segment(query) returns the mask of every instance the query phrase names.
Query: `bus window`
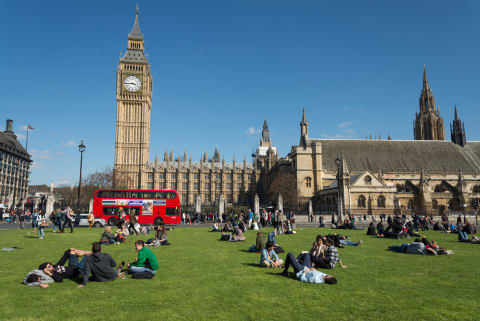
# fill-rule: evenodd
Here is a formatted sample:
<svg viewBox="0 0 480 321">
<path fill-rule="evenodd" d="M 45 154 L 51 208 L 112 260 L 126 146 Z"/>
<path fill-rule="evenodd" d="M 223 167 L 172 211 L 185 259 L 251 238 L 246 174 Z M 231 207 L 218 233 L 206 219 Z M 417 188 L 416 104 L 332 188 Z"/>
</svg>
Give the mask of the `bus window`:
<svg viewBox="0 0 480 321">
<path fill-rule="evenodd" d="M 113 198 L 113 192 L 111 191 L 103 191 L 102 194 L 102 198 Z"/>
<path fill-rule="evenodd" d="M 143 194 L 143 198 L 145 199 L 149 199 L 154 198 L 154 192 L 144 191 Z"/>
<path fill-rule="evenodd" d="M 161 199 L 165 199 L 166 197 L 165 198 L 165 193 L 163 192 L 158 191 L 156 192 L 155 193 L 155 197 L 153 198 Z"/>
<path fill-rule="evenodd" d="M 178 207 L 166 207 L 166 215 L 178 215 Z"/>
<path fill-rule="evenodd" d="M 104 207 L 103 210 L 103 214 L 106 215 L 118 215 L 119 213 L 118 208 L 116 207 Z"/>
<path fill-rule="evenodd" d="M 138 192 L 136 191 L 127 191 L 126 194 L 126 198 L 138 198 Z"/>
<path fill-rule="evenodd" d="M 176 194 L 173 192 L 167 192 L 167 194 L 166 198 L 171 199 L 172 199 L 176 198 Z"/>
<path fill-rule="evenodd" d="M 117 198 L 125 198 L 125 191 L 114 191 L 114 197 Z"/>
<path fill-rule="evenodd" d="M 140 215 L 140 207 L 129 207 L 125 208 L 126 212 L 127 215 Z"/>
</svg>

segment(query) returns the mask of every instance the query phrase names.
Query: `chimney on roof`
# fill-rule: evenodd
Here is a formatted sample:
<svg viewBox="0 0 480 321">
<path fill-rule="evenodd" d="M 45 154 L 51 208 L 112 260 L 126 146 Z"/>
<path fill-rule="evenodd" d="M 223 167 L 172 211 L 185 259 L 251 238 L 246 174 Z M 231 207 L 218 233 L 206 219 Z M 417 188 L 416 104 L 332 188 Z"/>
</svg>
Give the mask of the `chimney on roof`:
<svg viewBox="0 0 480 321">
<path fill-rule="evenodd" d="M 9 119 L 7 119 L 6 122 L 6 128 L 5 133 L 13 133 L 13 120 Z"/>
</svg>

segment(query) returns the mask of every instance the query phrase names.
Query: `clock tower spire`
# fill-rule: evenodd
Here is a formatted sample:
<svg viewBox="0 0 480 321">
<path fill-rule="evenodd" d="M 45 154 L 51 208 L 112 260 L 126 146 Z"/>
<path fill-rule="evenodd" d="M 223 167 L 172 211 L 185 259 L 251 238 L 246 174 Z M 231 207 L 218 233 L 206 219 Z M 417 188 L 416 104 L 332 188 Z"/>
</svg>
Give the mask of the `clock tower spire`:
<svg viewBox="0 0 480 321">
<path fill-rule="evenodd" d="M 114 184 L 116 188 L 138 188 L 143 189 L 147 188 L 147 168 L 149 161 L 150 115 L 152 100 L 152 79 L 150 67 L 144 51 L 144 41 L 139 24 L 139 9 L 137 3 L 134 26 L 128 36 L 127 50 L 121 58 L 117 69 L 116 88 L 117 111 L 116 118 L 116 128 L 114 174 Z"/>
</svg>

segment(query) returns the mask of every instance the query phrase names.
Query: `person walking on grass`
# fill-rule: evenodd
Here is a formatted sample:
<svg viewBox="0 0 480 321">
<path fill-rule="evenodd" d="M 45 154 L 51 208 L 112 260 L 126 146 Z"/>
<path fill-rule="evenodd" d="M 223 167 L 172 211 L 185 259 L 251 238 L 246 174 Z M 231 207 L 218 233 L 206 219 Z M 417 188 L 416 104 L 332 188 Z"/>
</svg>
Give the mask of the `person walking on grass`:
<svg viewBox="0 0 480 321">
<path fill-rule="evenodd" d="M 32 214 L 31 216 L 32 218 L 32 230 L 35 231 L 37 229 L 38 225 L 38 218 L 39 212 L 38 214 L 38 209 L 35 209 Z"/>
<path fill-rule="evenodd" d="M 44 239 L 44 230 L 47 226 L 48 228 L 48 222 L 46 216 L 43 212 L 40 211 L 39 213 L 38 220 L 38 231 L 39 239 Z"/>
<path fill-rule="evenodd" d="M 72 222 L 73 218 L 72 215 L 72 211 L 70 207 L 67 207 L 64 212 L 65 216 L 65 221 L 62 227 L 61 228 L 61 233 L 64 233 L 64 230 L 67 225 L 70 227 L 71 231 L 72 234 L 73 232 L 73 227 Z"/>
</svg>

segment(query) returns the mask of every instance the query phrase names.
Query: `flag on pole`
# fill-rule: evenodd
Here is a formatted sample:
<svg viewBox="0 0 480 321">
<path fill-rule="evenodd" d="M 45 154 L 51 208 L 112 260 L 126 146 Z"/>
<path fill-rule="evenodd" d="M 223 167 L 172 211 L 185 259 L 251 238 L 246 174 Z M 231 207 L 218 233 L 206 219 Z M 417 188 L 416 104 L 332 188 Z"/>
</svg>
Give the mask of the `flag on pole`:
<svg viewBox="0 0 480 321">
<path fill-rule="evenodd" d="M 28 125 L 27 129 L 33 129 L 31 130 L 35 129 L 30 125 Z"/>
</svg>

